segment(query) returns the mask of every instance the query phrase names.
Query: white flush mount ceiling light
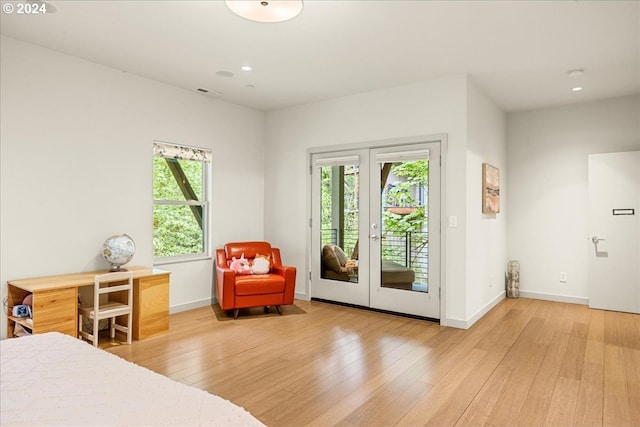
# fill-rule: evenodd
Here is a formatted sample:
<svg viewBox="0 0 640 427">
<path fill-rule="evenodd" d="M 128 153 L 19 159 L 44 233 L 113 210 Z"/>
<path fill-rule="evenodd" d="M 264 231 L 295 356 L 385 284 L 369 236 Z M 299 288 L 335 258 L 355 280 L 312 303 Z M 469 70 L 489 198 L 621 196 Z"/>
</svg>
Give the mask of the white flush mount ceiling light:
<svg viewBox="0 0 640 427">
<path fill-rule="evenodd" d="M 267 22 L 267 23 L 287 21 L 297 16 L 302 11 L 303 5 L 303 0 L 254 0 L 250 1 L 240 0 L 225 0 L 226 5 L 231 11 L 240 16 L 247 19 L 258 22 Z"/>
</svg>

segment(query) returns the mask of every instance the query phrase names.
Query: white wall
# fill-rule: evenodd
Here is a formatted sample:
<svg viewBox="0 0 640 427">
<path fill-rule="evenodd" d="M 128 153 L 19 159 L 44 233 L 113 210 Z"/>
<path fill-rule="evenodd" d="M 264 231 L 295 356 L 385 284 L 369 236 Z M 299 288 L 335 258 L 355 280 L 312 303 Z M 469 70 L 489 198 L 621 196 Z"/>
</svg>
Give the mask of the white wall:
<svg viewBox="0 0 640 427">
<path fill-rule="evenodd" d="M 137 252 L 132 264 L 152 265 L 151 217 L 152 213 L 151 146 L 154 139 L 213 149 L 212 247 L 219 247 L 227 241 L 264 238 L 282 249 L 284 260 L 298 267 L 297 295 L 309 297 L 306 253 L 309 210 L 307 148 L 427 135 L 447 134 L 445 216 L 458 216 L 458 228 L 445 228 L 446 309 L 443 324 L 467 327 L 503 296 L 505 263 L 509 258 L 521 261 L 523 295 L 580 302 L 587 300 L 587 154 L 640 149 L 640 97 L 634 96 L 520 113 L 505 115 L 465 76 L 454 76 L 285 109 L 264 114 L 7 38 L 2 36 L 0 70 L 0 281 L 4 298 L 8 279 L 93 270 L 108 266 L 99 254 L 102 241 L 112 234 L 127 232 L 137 241 Z M 206 260 L 161 266 L 172 272 L 171 301 L 172 312 L 209 303 L 213 293 L 213 261 Z M 501 168 L 502 211 L 494 216 L 481 214 L 481 166 L 484 161 Z M 568 272 L 568 284 L 559 284 L 559 271 Z M 6 336 L 6 323 L 1 323 L 2 337 Z"/>
<path fill-rule="evenodd" d="M 11 39 L 1 37 L 0 158 L 0 281 L 4 298 L 7 280 L 104 268 L 108 265 L 100 256 L 101 243 L 110 235 L 126 232 L 136 241 L 137 251 L 131 265 L 152 265 L 152 140 L 212 148 L 213 152 L 212 244 L 214 248 L 232 239 L 263 239 L 264 174 L 263 155 L 264 113 L 233 105 Z M 213 261 L 209 260 L 161 266 L 172 272 L 170 304 L 172 311 L 208 303 L 212 295 Z M 6 337 L 6 323 L 2 321 L 2 337 Z"/>
<path fill-rule="evenodd" d="M 446 313 L 441 322 L 465 327 L 469 311 L 467 305 L 467 185 L 467 76 L 451 76 L 405 86 L 371 92 L 267 113 L 265 159 L 265 237 L 282 248 L 284 260 L 298 267 L 297 293 L 303 297 L 309 297 L 306 260 L 309 207 L 307 148 L 311 148 L 424 135 L 448 134 L 448 149 L 446 164 L 446 191 L 444 196 L 448 215 L 458 215 L 459 227 L 445 230 L 446 248 L 446 296 Z M 488 117 L 491 126 L 503 127 L 504 123 L 497 109 L 474 89 L 471 93 L 474 103 L 468 113 L 479 116 L 478 124 Z M 492 129 L 485 131 L 480 125 L 471 133 L 478 136 L 476 146 L 504 147 L 503 131 Z M 474 263 L 482 264 L 483 255 L 473 257 Z M 473 305 L 483 306 L 490 301 L 482 294 L 483 301 Z M 505 155 L 500 154 L 496 157 L 502 162 Z M 505 238 L 501 235 L 497 238 L 498 244 Z M 488 113 L 481 112 L 486 106 Z"/>
<path fill-rule="evenodd" d="M 467 289 L 467 324 L 472 324 L 505 296 L 505 283 L 504 278 L 507 260 L 507 221 L 508 203 L 510 195 L 507 170 L 506 116 L 470 79 L 468 87 L 467 109 L 468 115 L 467 154 Z M 500 212 L 495 214 L 482 214 L 482 167 L 482 163 L 488 163 L 500 169 L 500 193 L 501 199 Z"/>
<path fill-rule="evenodd" d="M 509 258 L 519 260 L 521 267 L 521 295 L 526 296 L 588 304 L 588 250 L 593 248 L 588 240 L 587 215 L 588 181 L 587 158 L 588 154 L 635 150 L 640 149 L 640 96 L 628 96 L 618 98 L 526 112 L 509 114 L 507 124 L 509 184 L 508 241 Z M 558 274 L 562 271 L 567 272 L 568 283 L 560 283 Z"/>
</svg>

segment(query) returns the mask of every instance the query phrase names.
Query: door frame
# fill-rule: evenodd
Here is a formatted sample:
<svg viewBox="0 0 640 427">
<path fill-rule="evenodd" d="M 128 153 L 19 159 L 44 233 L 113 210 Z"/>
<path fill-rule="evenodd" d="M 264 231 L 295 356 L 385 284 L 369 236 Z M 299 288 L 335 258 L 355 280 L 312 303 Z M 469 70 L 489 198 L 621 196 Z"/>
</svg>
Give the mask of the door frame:
<svg viewBox="0 0 640 427">
<path fill-rule="evenodd" d="M 440 248 L 440 260 L 439 264 L 440 270 L 440 322 L 447 317 L 446 305 L 447 293 L 447 275 L 446 262 L 448 231 L 443 222 L 446 217 L 447 194 L 446 187 L 448 143 L 446 134 L 435 134 L 431 135 L 424 135 L 348 143 L 340 145 L 330 145 L 307 148 L 306 158 L 307 178 L 306 186 L 307 190 L 306 212 L 307 218 L 306 247 L 306 262 L 304 279 L 306 300 L 311 300 L 312 245 L 312 203 L 313 185 L 312 181 L 313 169 L 312 155 L 326 153 L 398 146 L 423 143 L 440 143 Z"/>
</svg>

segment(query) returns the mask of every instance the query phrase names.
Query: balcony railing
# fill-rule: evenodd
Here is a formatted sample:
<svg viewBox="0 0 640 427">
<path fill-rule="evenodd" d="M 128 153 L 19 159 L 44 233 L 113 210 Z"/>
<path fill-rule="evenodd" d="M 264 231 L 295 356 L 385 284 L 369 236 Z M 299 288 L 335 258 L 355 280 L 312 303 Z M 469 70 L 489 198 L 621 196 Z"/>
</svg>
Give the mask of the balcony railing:
<svg viewBox="0 0 640 427">
<path fill-rule="evenodd" d="M 428 232 L 411 232 L 385 231 L 382 236 L 382 255 L 383 259 L 390 260 L 414 270 L 416 283 L 428 284 Z M 351 256 L 358 240 L 358 236 L 356 232 L 347 232 L 343 234 L 344 245 L 343 250 L 349 256 Z M 323 244 L 338 244 L 338 230 L 334 229 L 321 229 Z"/>
</svg>

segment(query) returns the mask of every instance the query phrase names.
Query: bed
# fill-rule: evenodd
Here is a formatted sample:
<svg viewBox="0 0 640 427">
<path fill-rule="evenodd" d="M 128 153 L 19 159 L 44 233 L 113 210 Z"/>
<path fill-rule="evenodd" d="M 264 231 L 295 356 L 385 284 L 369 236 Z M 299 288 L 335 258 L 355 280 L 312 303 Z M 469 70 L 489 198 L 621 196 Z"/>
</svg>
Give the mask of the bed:
<svg viewBox="0 0 640 427">
<path fill-rule="evenodd" d="M 51 332 L 15 338 L 0 340 L 0 393 L 2 400 L 0 411 L 0 425 L 58 426 L 63 425 L 86 426 L 265 426 L 244 409 L 220 397 L 175 381 L 106 352 L 65 334 Z"/>
</svg>

